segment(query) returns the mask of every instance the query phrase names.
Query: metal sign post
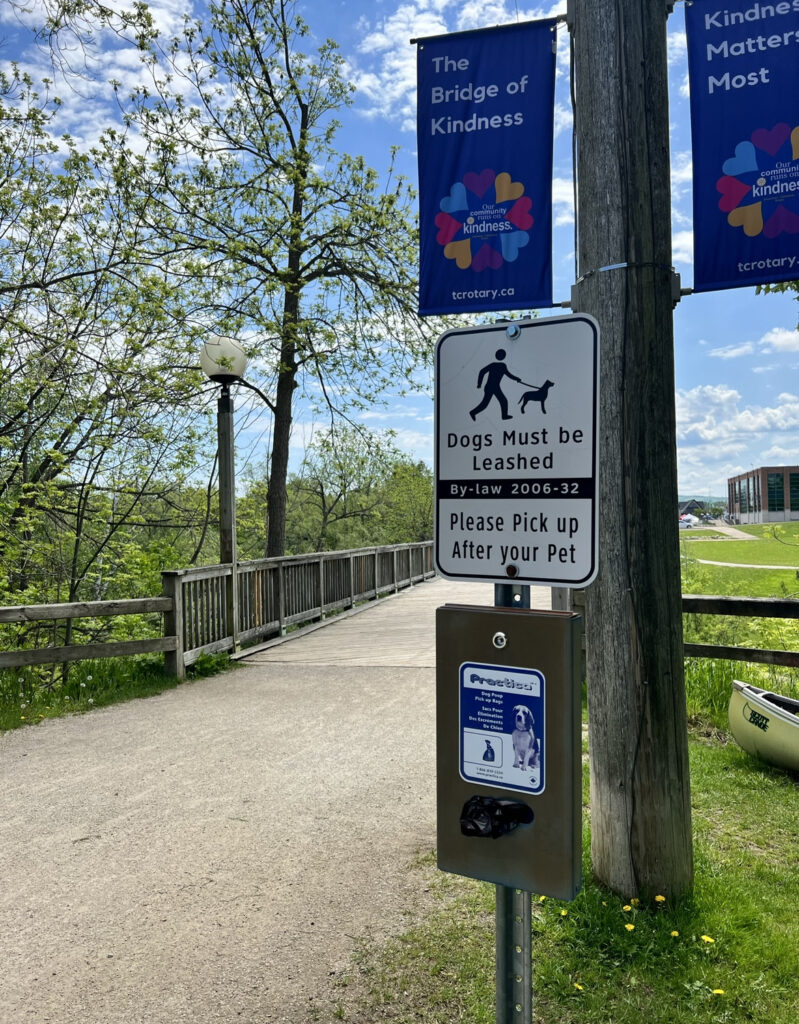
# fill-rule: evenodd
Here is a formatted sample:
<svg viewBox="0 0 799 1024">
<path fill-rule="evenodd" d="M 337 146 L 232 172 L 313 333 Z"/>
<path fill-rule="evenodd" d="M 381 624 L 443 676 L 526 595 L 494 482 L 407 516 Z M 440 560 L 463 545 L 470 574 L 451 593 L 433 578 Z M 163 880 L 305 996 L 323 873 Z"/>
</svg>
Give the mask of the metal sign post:
<svg viewBox="0 0 799 1024">
<path fill-rule="evenodd" d="M 495 956 L 496 1024 L 533 1024 L 532 995 L 532 926 L 531 893 L 517 888 L 497 885 L 495 899 Z M 530 608 L 530 586 L 494 584 L 494 607 Z"/>
</svg>

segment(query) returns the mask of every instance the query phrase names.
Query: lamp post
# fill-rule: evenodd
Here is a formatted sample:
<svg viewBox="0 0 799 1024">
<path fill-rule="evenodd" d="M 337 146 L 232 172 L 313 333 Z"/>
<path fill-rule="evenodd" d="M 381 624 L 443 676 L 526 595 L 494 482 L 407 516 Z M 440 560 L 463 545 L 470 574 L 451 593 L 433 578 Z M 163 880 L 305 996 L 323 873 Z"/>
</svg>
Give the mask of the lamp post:
<svg viewBox="0 0 799 1024">
<path fill-rule="evenodd" d="M 211 380 L 221 385 L 217 405 L 218 459 L 219 469 L 219 498 L 220 562 L 231 566 L 230 585 L 227 589 L 226 600 L 227 628 L 235 651 L 238 645 L 238 592 L 236 572 L 237 555 L 234 444 L 234 404 L 230 388 L 233 383 L 242 383 L 248 360 L 242 347 L 235 340 L 223 337 L 205 342 L 200 355 L 200 364 L 203 371 Z"/>
</svg>

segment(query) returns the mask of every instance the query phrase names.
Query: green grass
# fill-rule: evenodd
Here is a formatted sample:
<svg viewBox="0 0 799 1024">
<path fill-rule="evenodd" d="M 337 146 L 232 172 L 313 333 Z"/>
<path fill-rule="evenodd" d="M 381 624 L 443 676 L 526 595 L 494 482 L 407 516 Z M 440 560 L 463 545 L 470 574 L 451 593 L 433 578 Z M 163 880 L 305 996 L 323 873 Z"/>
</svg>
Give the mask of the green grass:
<svg viewBox="0 0 799 1024">
<path fill-rule="evenodd" d="M 695 537 L 690 540 L 690 556 L 699 559 L 705 559 L 730 563 L 783 566 L 799 568 L 799 545 L 783 543 L 773 539 L 764 538 L 756 541 L 733 540 L 729 539 L 715 541 L 711 540 L 704 541 Z M 681 542 L 688 543 L 681 535 Z"/>
<path fill-rule="evenodd" d="M 773 539 L 773 528 L 760 526 L 747 529 L 762 538 L 757 540 L 681 544 L 683 594 L 792 598 L 799 598 L 799 577 L 795 569 L 778 570 L 701 564 L 697 559 L 707 555 L 715 561 L 725 561 L 728 551 L 741 551 L 740 558 L 751 563 L 769 564 L 777 557 L 780 564 L 787 564 L 799 554 L 799 546 L 787 546 Z M 704 643 L 778 650 L 799 650 L 799 619 L 761 619 L 750 617 L 691 615 L 684 616 L 684 635 L 687 642 Z M 739 677 L 795 696 L 795 675 L 782 670 L 776 671 L 753 665 L 743 665 Z M 799 537 L 799 524 L 785 524 L 785 537 Z"/>
<path fill-rule="evenodd" d="M 36 724 L 44 719 L 79 713 L 133 699 L 155 695 L 178 685 L 180 681 L 164 672 L 162 655 L 143 656 L 80 662 L 71 665 L 65 681 L 58 670 L 11 669 L 0 672 L 0 730 L 9 730 Z M 226 655 L 203 656 L 188 671 L 189 679 L 212 675 L 230 666 Z"/>
<path fill-rule="evenodd" d="M 772 570 L 760 568 L 739 568 L 732 566 L 720 566 L 704 565 L 684 558 L 683 563 L 683 593 L 762 597 L 799 597 L 799 580 L 794 569 Z M 695 557 L 694 549 L 690 554 Z"/>
<path fill-rule="evenodd" d="M 799 877 L 796 836 L 799 831 L 799 787 L 794 777 L 759 765 L 735 747 L 693 739 L 690 744 L 696 883 L 692 898 L 637 907 L 605 890 L 590 877 L 588 830 L 584 839 L 586 884 L 572 904 L 534 898 L 533 957 L 534 1019 L 549 1024 L 761 1024 L 794 1024 L 799 1017 Z M 423 863 L 438 903 L 423 924 L 381 948 L 363 947 L 328 1019 L 370 1024 L 374 1021 L 489 1024 L 494 1021 L 494 886 L 435 872 L 429 856 Z"/>
</svg>

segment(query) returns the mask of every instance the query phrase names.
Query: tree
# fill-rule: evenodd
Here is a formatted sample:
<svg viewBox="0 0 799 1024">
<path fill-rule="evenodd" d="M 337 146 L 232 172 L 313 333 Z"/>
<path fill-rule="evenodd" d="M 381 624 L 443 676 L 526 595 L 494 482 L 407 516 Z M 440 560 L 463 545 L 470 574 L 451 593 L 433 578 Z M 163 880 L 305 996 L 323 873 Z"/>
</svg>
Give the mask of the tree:
<svg viewBox="0 0 799 1024">
<path fill-rule="evenodd" d="M 293 499 L 289 509 L 288 530 L 292 538 L 292 548 L 297 551 L 341 549 L 375 543 L 375 521 L 381 518 L 384 506 L 386 481 L 401 457 L 389 435 L 376 435 L 360 429 L 338 427 L 315 439 L 309 447 L 299 472 L 291 481 L 290 493 Z"/>
<path fill-rule="evenodd" d="M 433 473 L 424 462 L 404 459 L 393 465 L 384 488 L 384 510 L 382 519 L 381 542 L 390 544 L 429 541 L 433 536 L 434 512 L 434 488 Z"/>
<path fill-rule="evenodd" d="M 200 375 L 188 367 L 196 342 L 184 325 L 196 293 L 182 278 L 183 264 L 163 258 L 147 228 L 129 203 L 124 183 L 98 154 L 79 154 L 71 140 L 53 141 L 58 104 L 37 94 L 30 80 L 14 68 L 0 80 L 0 379 L 4 402 L 0 411 L 0 588 L 7 600 L 74 600 L 80 595 L 102 597 L 110 569 L 119 569 L 123 547 L 130 551 L 131 528 L 155 499 L 178 506 L 181 486 L 194 462 L 200 440 L 188 398 L 196 393 Z"/>
<path fill-rule="evenodd" d="M 384 185 L 360 157 L 335 152 L 336 112 L 350 101 L 351 90 L 336 45 L 329 40 L 308 57 L 299 48 L 309 31 L 290 0 L 211 0 L 206 23 L 187 20 L 181 37 L 166 50 L 150 47 L 153 86 L 134 95 L 128 117 L 148 142 L 147 164 L 138 166 L 151 228 L 161 228 L 171 244 L 193 251 L 197 273 L 218 275 L 220 312 L 248 338 L 264 374 L 274 420 L 269 466 L 267 555 L 276 556 L 285 552 L 286 486 L 293 411 L 297 390 L 333 411 L 374 399 L 386 385 L 406 381 L 416 360 L 429 352 L 428 337 L 415 313 L 415 228 L 410 188 L 390 167 Z M 136 163 L 128 157 L 128 174 Z"/>
</svg>

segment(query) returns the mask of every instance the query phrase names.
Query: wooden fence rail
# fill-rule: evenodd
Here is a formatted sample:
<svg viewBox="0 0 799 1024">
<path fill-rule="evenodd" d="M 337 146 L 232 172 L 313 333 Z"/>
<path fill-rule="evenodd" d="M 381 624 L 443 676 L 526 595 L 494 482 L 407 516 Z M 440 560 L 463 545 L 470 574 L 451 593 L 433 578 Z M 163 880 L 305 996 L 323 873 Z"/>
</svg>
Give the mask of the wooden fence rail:
<svg viewBox="0 0 799 1024">
<path fill-rule="evenodd" d="M 175 651 L 178 644 L 177 637 L 166 635 L 154 638 L 83 645 L 72 645 L 0 652 L 0 669 L 85 660 L 89 658 L 102 658 L 128 656 L 132 654 Z M 157 612 L 164 613 L 171 609 L 172 601 L 166 597 L 123 600 L 0 607 L 0 624 L 8 624 L 90 617 L 113 617 Z"/>
<path fill-rule="evenodd" d="M 707 614 L 769 618 L 799 619 L 799 601 L 791 599 L 697 596 L 692 595 L 682 597 L 682 609 L 684 614 Z M 685 656 L 739 661 L 777 665 L 789 667 L 799 667 L 799 652 L 746 648 L 704 644 L 684 643 Z"/>
<path fill-rule="evenodd" d="M 163 636 L 146 639 L 50 647 L 0 652 L 0 669 L 156 652 L 164 652 L 167 671 L 179 677 L 203 654 L 236 650 L 285 633 L 288 628 L 315 621 L 434 576 L 432 542 L 414 544 L 330 552 L 163 572 L 163 596 L 125 600 L 0 607 L 0 625 L 92 617 L 110 617 L 156 613 L 163 615 Z M 799 619 L 799 600 L 700 596 L 683 596 L 683 613 Z M 686 657 L 714 658 L 799 667 L 799 652 L 685 643 Z M 570 598 L 577 611 L 584 603 L 584 593 L 575 590 Z M 229 607 L 238 607 L 238 621 L 230 622 Z M 230 586 L 236 586 L 237 603 L 228 601 Z"/>
</svg>

